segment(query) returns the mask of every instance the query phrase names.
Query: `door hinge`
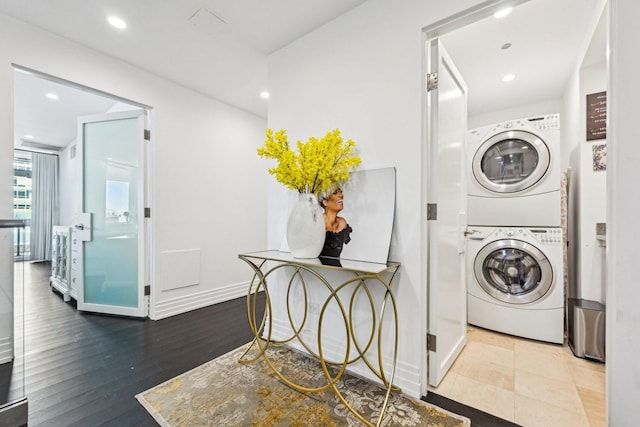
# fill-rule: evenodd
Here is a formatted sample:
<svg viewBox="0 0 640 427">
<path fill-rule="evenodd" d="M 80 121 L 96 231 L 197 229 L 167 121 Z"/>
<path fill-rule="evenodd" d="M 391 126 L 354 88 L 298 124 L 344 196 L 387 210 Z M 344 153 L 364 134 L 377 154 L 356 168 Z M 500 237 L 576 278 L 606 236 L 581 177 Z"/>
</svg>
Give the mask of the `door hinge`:
<svg viewBox="0 0 640 427">
<path fill-rule="evenodd" d="M 435 352 L 436 350 L 436 336 L 431 334 L 427 334 L 427 350 L 430 351 Z"/>
<path fill-rule="evenodd" d="M 428 203 L 427 206 L 427 220 L 437 220 L 437 204 L 433 203 Z"/>
<path fill-rule="evenodd" d="M 149 207 L 145 207 L 144 210 L 144 217 L 146 218 L 150 218 L 151 214 L 151 209 Z"/>
<path fill-rule="evenodd" d="M 150 285 L 146 285 L 144 288 L 144 294 L 145 296 L 149 296 L 150 294 Z"/>
<path fill-rule="evenodd" d="M 427 86 L 427 92 L 438 89 L 438 74 L 436 73 L 431 73 L 427 74 L 426 82 Z"/>
<path fill-rule="evenodd" d="M 150 141 L 150 130 L 145 129 L 144 132 L 144 140 L 149 141 Z"/>
</svg>

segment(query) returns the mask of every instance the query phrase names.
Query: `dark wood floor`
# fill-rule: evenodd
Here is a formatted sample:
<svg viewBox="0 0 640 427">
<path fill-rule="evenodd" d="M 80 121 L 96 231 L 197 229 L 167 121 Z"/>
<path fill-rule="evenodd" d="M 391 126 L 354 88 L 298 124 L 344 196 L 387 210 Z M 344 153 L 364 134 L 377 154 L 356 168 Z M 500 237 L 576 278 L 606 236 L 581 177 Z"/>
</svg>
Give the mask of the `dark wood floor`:
<svg viewBox="0 0 640 427">
<path fill-rule="evenodd" d="M 52 291 L 49 285 L 50 263 L 24 263 L 24 287 L 25 385 L 29 406 L 29 426 L 63 427 L 74 426 L 154 426 L 158 425 L 133 396 L 202 364 L 250 341 L 252 335 L 247 325 L 245 299 L 241 298 L 158 321 L 131 319 L 77 312 L 74 301 L 65 304 L 60 295 Z M 474 427 L 515 426 L 513 424 L 431 393 L 424 400 L 470 418 Z M 0 371 L 0 397 L 7 384 L 7 364 Z M 16 386 L 15 374 L 8 395 L 22 394 L 21 386 Z M 22 371 L 22 361 L 19 357 L 15 362 L 14 371 Z"/>
<path fill-rule="evenodd" d="M 29 426 L 158 426 L 152 418 L 133 396 L 250 341 L 252 334 L 247 324 L 245 299 L 241 298 L 158 321 L 131 319 L 77 312 L 74 302 L 65 303 L 60 295 L 52 291 L 49 285 L 50 263 L 25 263 L 24 298 L 25 362 L 25 385 L 29 408 Z M 21 360 L 16 360 L 16 368 L 20 368 Z"/>
</svg>

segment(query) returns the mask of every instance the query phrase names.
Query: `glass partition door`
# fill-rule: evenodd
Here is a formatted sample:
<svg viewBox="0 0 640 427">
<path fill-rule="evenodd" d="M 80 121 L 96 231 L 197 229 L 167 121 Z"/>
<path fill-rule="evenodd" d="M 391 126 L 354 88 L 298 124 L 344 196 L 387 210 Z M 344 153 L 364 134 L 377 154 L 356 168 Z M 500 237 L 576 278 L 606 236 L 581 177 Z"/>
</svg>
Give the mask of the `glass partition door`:
<svg viewBox="0 0 640 427">
<path fill-rule="evenodd" d="M 144 300 L 145 269 L 144 238 L 144 111 L 134 111 L 81 118 L 79 124 L 82 137 L 82 187 L 83 213 L 75 217 L 72 260 L 80 264 L 81 273 L 71 276 L 82 282 L 78 287 L 78 308 L 82 310 L 141 317 L 147 315 Z"/>
<path fill-rule="evenodd" d="M 26 423 L 26 410 L 24 332 L 24 257 L 18 257 L 14 259 L 13 249 L 8 244 L 0 248 L 0 392 L 0 419 L 22 420 Z M 0 241 L 8 241 L 25 238 L 25 220 L 0 220 Z"/>
</svg>

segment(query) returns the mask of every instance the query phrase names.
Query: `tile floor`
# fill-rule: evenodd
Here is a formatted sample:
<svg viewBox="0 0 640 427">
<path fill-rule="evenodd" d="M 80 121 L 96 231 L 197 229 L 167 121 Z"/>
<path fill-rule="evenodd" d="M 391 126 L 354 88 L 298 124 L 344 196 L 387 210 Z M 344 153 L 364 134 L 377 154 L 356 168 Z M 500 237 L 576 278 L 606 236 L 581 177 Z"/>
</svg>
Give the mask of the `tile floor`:
<svg viewBox="0 0 640 427">
<path fill-rule="evenodd" d="M 575 357 L 567 345 L 550 344 L 506 335 L 482 329 L 469 325 L 468 330 L 467 345 L 439 386 L 430 390 L 441 395 L 526 427 L 549 426 L 606 426 L 605 407 L 605 364 Z"/>
</svg>

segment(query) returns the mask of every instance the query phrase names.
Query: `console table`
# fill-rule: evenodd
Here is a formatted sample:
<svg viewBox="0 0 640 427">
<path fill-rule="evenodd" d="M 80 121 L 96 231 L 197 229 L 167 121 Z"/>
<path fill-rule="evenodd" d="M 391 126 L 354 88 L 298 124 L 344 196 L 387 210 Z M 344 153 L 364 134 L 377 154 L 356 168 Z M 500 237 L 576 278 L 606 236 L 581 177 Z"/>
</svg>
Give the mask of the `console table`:
<svg viewBox="0 0 640 427">
<path fill-rule="evenodd" d="M 385 398 L 376 425 L 381 425 L 391 391 L 399 389 L 393 385 L 398 345 L 398 316 L 392 283 L 400 268 L 400 263 L 390 262 L 384 264 L 329 258 L 302 259 L 293 257 L 290 253 L 272 250 L 237 255 L 251 267 L 254 273 L 247 295 L 247 307 L 248 321 L 254 336 L 254 340 L 240 359 L 240 363 L 252 363 L 262 357 L 277 376 L 290 387 L 305 393 L 321 392 L 331 388 L 340 400 L 360 421 L 369 426 L 374 426 L 345 400 L 335 383 L 341 378 L 349 364 L 360 361 L 379 379 L 386 390 Z M 307 352 L 319 360 L 327 382 L 318 388 L 295 383 L 284 375 L 275 365 L 266 352 L 269 345 L 290 343 L 296 340 Z M 327 307 L 331 304 L 338 307 L 344 322 L 346 340 L 343 360 L 331 360 L 323 354 L 322 329 Z M 277 286 L 286 292 L 286 314 L 291 330 L 291 335 L 283 339 L 272 338 L 273 310 L 270 294 Z M 367 332 L 368 337 L 362 342 L 357 338 L 354 327 L 362 312 L 353 312 L 359 294 L 370 309 L 371 332 Z M 391 372 L 387 376 L 383 364 L 383 321 L 387 311 L 392 317 L 393 340 L 389 341 L 392 346 Z M 320 308 L 317 326 L 317 352 L 305 340 L 301 333 L 306 323 L 310 322 L 309 309 L 311 303 Z M 308 280 L 316 281 L 320 287 L 324 286 L 329 295 L 323 301 L 311 301 L 308 292 Z M 264 292 L 266 304 L 263 318 L 257 319 L 257 298 L 260 291 Z M 301 287 L 303 307 L 290 305 L 291 294 L 296 287 Z M 380 288 L 383 294 L 378 307 L 374 300 L 375 288 Z M 367 356 L 375 345 L 377 349 L 377 361 L 371 361 Z M 297 324 L 291 311 L 303 310 Z M 249 351 L 257 346 L 258 356 L 249 357 Z M 343 281 L 328 279 L 329 275 L 333 277 L 341 277 Z M 333 375 L 329 372 L 329 367 L 336 368 Z M 327 274 L 331 271 L 338 273 Z"/>
</svg>

